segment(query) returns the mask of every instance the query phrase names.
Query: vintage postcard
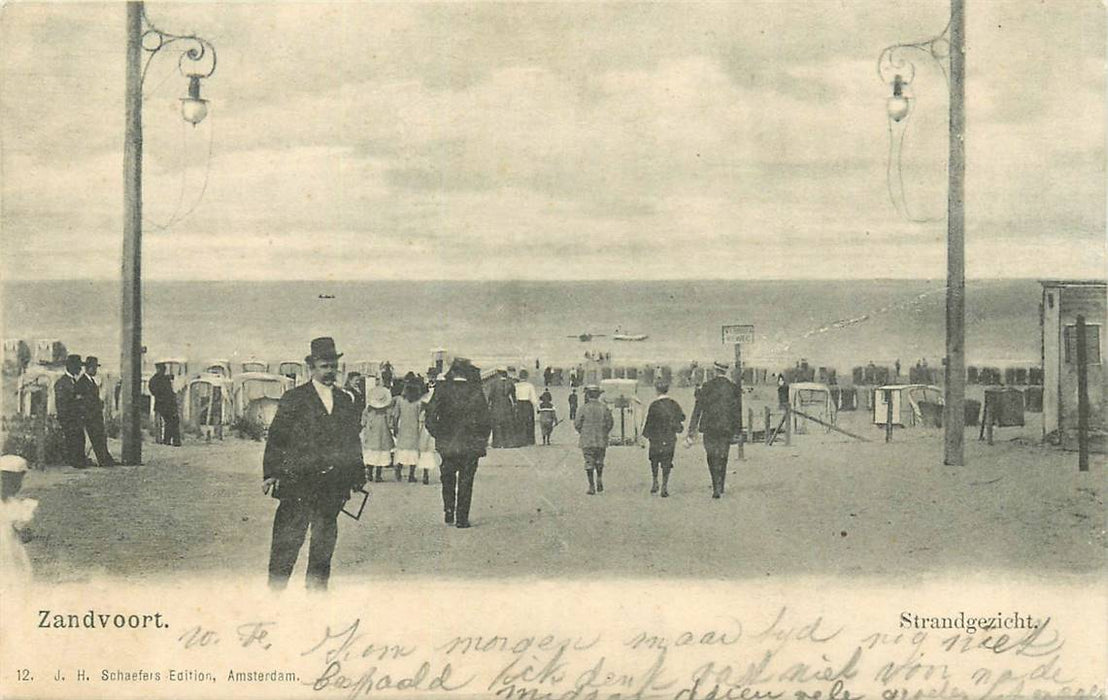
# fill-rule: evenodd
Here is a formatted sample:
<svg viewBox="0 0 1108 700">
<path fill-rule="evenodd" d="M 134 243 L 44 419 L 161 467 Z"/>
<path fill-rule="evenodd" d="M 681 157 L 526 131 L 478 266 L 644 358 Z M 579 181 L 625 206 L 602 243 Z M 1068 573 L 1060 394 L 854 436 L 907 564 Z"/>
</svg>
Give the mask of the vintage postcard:
<svg viewBox="0 0 1108 700">
<path fill-rule="evenodd" d="M 4 342 L 0 524 L 0 698 L 488 698 L 496 700 L 893 700 L 1105 697 L 1108 686 L 1106 451 L 1106 11 L 1101 1 L 802 2 L 6 2 L 0 10 L 0 325 Z"/>
</svg>

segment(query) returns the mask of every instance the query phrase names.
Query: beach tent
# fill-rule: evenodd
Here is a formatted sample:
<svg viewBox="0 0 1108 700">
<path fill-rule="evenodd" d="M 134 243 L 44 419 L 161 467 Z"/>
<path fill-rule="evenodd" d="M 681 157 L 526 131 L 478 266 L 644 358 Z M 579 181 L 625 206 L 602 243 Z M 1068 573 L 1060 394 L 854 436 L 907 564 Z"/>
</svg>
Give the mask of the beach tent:
<svg viewBox="0 0 1108 700">
<path fill-rule="evenodd" d="M 638 443 L 639 428 L 644 419 L 644 407 L 637 395 L 638 381 L 631 379 L 607 379 L 600 382 L 601 398 L 612 410 L 614 421 L 614 427 L 610 435 L 609 442 L 614 445 L 626 445 Z"/>
<path fill-rule="evenodd" d="M 815 382 L 796 382 L 789 384 L 789 404 L 793 409 L 830 424 L 835 424 L 837 411 L 836 403 L 830 389 L 826 384 Z M 801 433 L 805 432 L 809 422 L 798 415 L 794 420 L 794 427 L 797 432 Z"/>
<path fill-rule="evenodd" d="M 186 426 L 197 428 L 209 437 L 214 429 L 222 438 L 222 426 L 231 424 L 234 414 L 232 391 L 233 385 L 230 379 L 214 374 L 204 374 L 189 380 L 184 389 L 184 398 L 181 413 L 181 423 Z"/>
<path fill-rule="evenodd" d="M 287 377 L 279 375 L 259 372 L 247 372 L 236 376 L 233 381 L 234 414 L 236 418 L 244 418 L 260 424 L 267 429 L 276 413 L 278 403 L 285 392 L 294 386 L 293 381 Z"/>
<path fill-rule="evenodd" d="M 226 378 L 230 378 L 232 373 L 231 370 L 231 365 L 229 361 L 225 359 L 215 359 L 210 361 L 204 366 L 203 373 L 220 376 Z"/>
<path fill-rule="evenodd" d="M 58 340 L 50 339 L 39 339 L 34 341 L 34 345 L 32 349 L 32 361 L 38 364 L 49 365 L 59 365 L 64 363 L 67 355 L 67 349 L 64 343 Z"/>
<path fill-rule="evenodd" d="M 281 375 L 292 379 L 295 386 L 305 383 L 308 379 L 308 374 L 306 365 L 303 361 L 291 360 L 287 360 L 279 363 L 277 373 Z"/>
<path fill-rule="evenodd" d="M 20 415 L 29 416 L 37 414 L 44 400 L 47 415 L 56 415 L 56 407 L 54 393 L 54 384 L 66 373 L 62 370 L 52 370 L 37 366 L 31 366 L 20 378 L 18 392 L 18 411 Z"/>
<path fill-rule="evenodd" d="M 920 407 L 920 403 L 932 403 L 940 406 L 944 403 L 942 390 L 936 386 L 921 384 L 906 384 L 902 385 L 886 385 L 875 388 L 873 396 L 873 421 L 875 425 L 886 425 L 888 406 L 885 396 L 887 391 L 891 395 L 892 405 L 892 424 L 907 427 L 923 424 L 924 414 Z"/>
<path fill-rule="evenodd" d="M 240 367 L 242 373 L 269 373 L 269 366 L 268 362 L 254 358 L 241 362 Z"/>
</svg>

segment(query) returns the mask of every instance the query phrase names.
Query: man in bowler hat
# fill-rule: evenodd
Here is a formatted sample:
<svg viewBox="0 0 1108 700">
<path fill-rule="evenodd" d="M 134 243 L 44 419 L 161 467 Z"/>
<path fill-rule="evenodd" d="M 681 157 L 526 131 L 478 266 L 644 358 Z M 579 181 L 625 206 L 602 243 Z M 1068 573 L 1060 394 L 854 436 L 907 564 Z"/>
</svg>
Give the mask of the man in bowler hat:
<svg viewBox="0 0 1108 700">
<path fill-rule="evenodd" d="M 306 576 L 308 589 L 326 590 L 329 581 L 332 557 L 337 539 L 337 518 L 350 493 L 364 487 L 365 478 L 359 434 L 360 419 L 350 396 L 335 385 L 340 356 L 331 337 L 322 337 L 311 340 L 311 353 L 305 358 L 311 373 L 311 381 L 288 391 L 282 397 L 269 431 L 263 461 L 263 490 L 279 501 L 273 524 L 269 569 L 269 586 L 277 591 L 285 588 L 309 529 L 311 533 Z"/>
<path fill-rule="evenodd" d="M 80 355 L 71 354 L 66 357 L 65 374 L 56 381 L 54 386 L 56 413 L 63 432 L 65 460 L 67 464 L 76 468 L 84 468 L 88 466 L 85 456 L 84 398 L 81 382 L 83 362 Z"/>
<path fill-rule="evenodd" d="M 103 402 L 100 396 L 100 387 L 97 378 L 99 363 L 97 357 L 89 355 L 85 360 L 85 372 L 78 378 L 78 389 L 81 397 L 84 427 L 100 467 L 110 467 L 115 465 L 115 461 L 109 452 L 106 441 L 106 434 L 103 416 Z"/>
<path fill-rule="evenodd" d="M 481 384 L 480 372 L 466 358 L 456 358 L 444 380 L 437 383 L 432 399 L 428 405 L 425 426 L 436 442 L 436 448 L 442 458 L 441 477 L 445 524 L 456 524 L 457 528 L 470 528 L 469 515 L 474 481 L 479 459 L 486 454 L 486 447 L 492 427 L 489 410 Z"/>
<path fill-rule="evenodd" d="M 726 376 L 729 368 L 726 363 L 716 362 L 714 366 L 716 375 L 700 388 L 689 424 L 686 443 L 690 446 L 697 430 L 703 434 L 705 451 L 712 482 L 713 498 L 719 499 L 724 491 L 724 485 L 732 436 L 739 434 L 742 428 L 742 408 L 741 397 L 738 387 Z"/>
</svg>

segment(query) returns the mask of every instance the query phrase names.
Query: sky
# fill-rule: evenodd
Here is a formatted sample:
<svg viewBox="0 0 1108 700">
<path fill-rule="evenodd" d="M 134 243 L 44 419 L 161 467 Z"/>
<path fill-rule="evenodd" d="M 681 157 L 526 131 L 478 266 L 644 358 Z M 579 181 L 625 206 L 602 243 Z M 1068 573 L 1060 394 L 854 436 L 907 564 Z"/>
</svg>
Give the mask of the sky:
<svg viewBox="0 0 1108 700">
<path fill-rule="evenodd" d="M 211 114 L 196 128 L 182 121 L 178 105 L 188 86 L 169 47 L 153 58 L 144 84 L 144 275 L 146 279 L 411 279 L 944 278 L 948 85 L 937 62 L 917 52 L 909 119 L 892 125 L 885 104 L 892 90 L 877 74 L 877 57 L 885 46 L 940 36 L 950 15 L 947 2 L 815 2 L 678 4 L 516 3 L 147 3 L 147 19 L 164 32 L 201 35 L 217 47 L 218 69 L 202 86 Z M 1099 2 L 967 2 L 966 252 L 968 277 L 1105 277 L 1105 248 L 1105 10 Z M 0 273 L 5 279 L 118 278 L 122 237 L 125 13 L 123 4 L 46 4 L 6 3 L 0 13 Z M 911 221 L 891 202 L 901 180 Z M 890 169 L 890 141 L 903 143 Z"/>
</svg>

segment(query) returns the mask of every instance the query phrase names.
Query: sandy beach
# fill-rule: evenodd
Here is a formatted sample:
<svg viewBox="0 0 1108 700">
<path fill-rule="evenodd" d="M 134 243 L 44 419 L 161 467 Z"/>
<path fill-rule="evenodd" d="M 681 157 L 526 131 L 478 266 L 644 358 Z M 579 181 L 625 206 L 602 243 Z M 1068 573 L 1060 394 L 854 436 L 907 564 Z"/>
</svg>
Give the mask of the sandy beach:
<svg viewBox="0 0 1108 700">
<path fill-rule="evenodd" d="M 740 462 L 733 447 L 725 497 L 713 502 L 702 445 L 678 449 L 668 500 L 651 495 L 646 449 L 630 446 L 609 448 L 603 495 L 587 496 L 580 452 L 570 423 L 557 426 L 553 445 L 489 451 L 477 474 L 471 530 L 461 531 L 443 524 L 437 474 L 428 486 L 391 481 L 370 485 L 370 502 L 360 523 L 342 517 L 334 564 L 335 580 L 437 576 L 475 578 L 651 578 L 744 579 L 794 575 L 873 576 L 902 580 L 942 573 L 994 571 L 1052 578 L 1103 574 L 1106 548 L 1103 455 L 1094 455 L 1091 472 L 1078 473 L 1076 454 L 1039 445 L 1040 415 L 1029 413 L 1026 427 L 999 429 L 993 446 L 977 440 L 977 428 L 966 428 L 966 467 L 942 467 L 942 430 L 929 428 L 897 429 L 890 445 L 865 411 L 839 413 L 838 425 L 873 440 L 865 443 L 819 429 L 794 437 L 791 446 L 748 445 Z M 81 471 L 57 467 L 29 474 L 25 494 L 41 501 L 28 548 L 39 579 L 75 582 L 103 575 L 149 580 L 188 575 L 254 576 L 263 585 L 275 502 L 260 492 L 262 443 L 230 438 L 208 444 L 191 437 L 181 449 L 146 443 L 143 466 Z M 564 412 L 566 389 L 555 388 L 556 405 Z M 683 390 L 674 396 L 691 412 L 692 398 Z M 303 554 L 293 577 L 302 576 Z"/>
</svg>

